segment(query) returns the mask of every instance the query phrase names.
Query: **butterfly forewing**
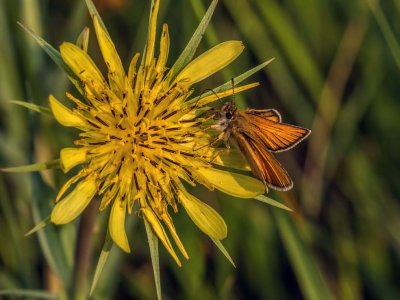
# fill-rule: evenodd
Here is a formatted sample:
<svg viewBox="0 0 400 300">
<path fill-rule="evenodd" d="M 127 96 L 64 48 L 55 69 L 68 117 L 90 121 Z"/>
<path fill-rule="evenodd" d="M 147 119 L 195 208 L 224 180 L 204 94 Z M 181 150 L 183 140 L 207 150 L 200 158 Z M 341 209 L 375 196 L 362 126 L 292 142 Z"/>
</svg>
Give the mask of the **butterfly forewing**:
<svg viewBox="0 0 400 300">
<path fill-rule="evenodd" d="M 274 122 L 281 122 L 281 116 L 279 112 L 277 110 L 273 109 L 260 110 L 252 109 L 248 109 L 244 112 L 247 114 L 252 115 L 259 116 L 265 119 L 267 119 Z"/>
<path fill-rule="evenodd" d="M 262 114 L 253 110 L 248 110 L 241 114 L 243 117 L 241 123 L 247 123 L 247 126 L 252 128 L 257 134 L 257 135 L 269 150 L 273 152 L 279 152 L 287 150 L 295 146 L 309 135 L 310 131 L 304 128 L 288 124 L 280 123 L 280 114 L 274 115 L 272 114 L 274 110 L 266 110 L 266 114 Z M 277 120 L 279 115 L 279 122 Z"/>
</svg>

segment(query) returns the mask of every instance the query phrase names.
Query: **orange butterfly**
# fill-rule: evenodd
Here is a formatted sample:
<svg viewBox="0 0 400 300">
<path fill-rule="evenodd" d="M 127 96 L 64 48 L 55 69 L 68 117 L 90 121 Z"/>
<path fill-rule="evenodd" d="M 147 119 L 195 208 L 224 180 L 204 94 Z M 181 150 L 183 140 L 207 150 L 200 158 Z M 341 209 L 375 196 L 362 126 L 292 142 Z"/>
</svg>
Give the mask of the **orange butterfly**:
<svg viewBox="0 0 400 300">
<path fill-rule="evenodd" d="M 271 109 L 262 110 L 248 109 L 243 112 L 238 110 L 232 102 L 228 102 L 218 111 L 219 119 L 216 124 L 211 127 L 222 132 L 217 139 L 224 140 L 228 148 L 228 139 L 233 138 L 240 150 L 247 160 L 254 175 L 262 181 L 267 187 L 281 191 L 286 191 L 292 188 L 293 183 L 287 172 L 273 155 L 275 153 L 285 151 L 293 147 L 303 140 L 310 134 L 310 130 L 300 127 L 288 124 L 281 123 L 281 117 L 277 110 Z"/>
</svg>

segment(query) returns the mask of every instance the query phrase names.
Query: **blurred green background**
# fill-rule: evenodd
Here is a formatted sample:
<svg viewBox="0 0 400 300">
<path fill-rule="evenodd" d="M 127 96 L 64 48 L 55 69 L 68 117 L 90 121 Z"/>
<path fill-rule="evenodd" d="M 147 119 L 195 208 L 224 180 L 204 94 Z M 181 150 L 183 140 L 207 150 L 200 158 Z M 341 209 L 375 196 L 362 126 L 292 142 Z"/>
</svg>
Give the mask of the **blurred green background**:
<svg viewBox="0 0 400 300">
<path fill-rule="evenodd" d="M 161 279 L 164 299 L 400 299 L 400 168 L 400 46 L 400 0 L 321 1 L 313 0 L 220 0 L 198 54 L 223 40 L 240 39 L 247 47 L 238 61 L 197 87 L 197 93 L 216 86 L 272 57 L 276 61 L 251 78 L 262 86 L 235 97 L 239 107 L 274 108 L 280 110 L 284 121 L 312 129 L 311 137 L 296 148 L 279 156 L 295 182 L 293 190 L 285 193 L 269 193 L 271 197 L 294 209 L 291 213 L 255 201 L 231 198 L 225 195 L 197 190 L 198 196 L 216 208 L 226 220 L 230 232 L 224 244 L 238 267 L 234 269 L 213 244 L 201 233 L 183 212 L 174 216 L 177 230 L 191 257 L 180 269 L 160 246 Z M 91 24 L 84 1 L 30 0 L 0 0 L 0 166 L 14 166 L 55 159 L 63 146 L 71 146 L 77 132 L 65 130 L 49 117 L 33 113 L 10 103 L 10 100 L 21 100 L 47 106 L 47 98 L 50 93 L 64 99 L 65 92 L 73 89 L 63 73 L 18 25 L 17 20 L 26 25 L 56 47 L 65 40 L 74 42 L 83 28 Z M 50 225 L 36 235 L 24 237 L 25 233 L 50 213 L 57 189 L 69 176 L 55 170 L 38 173 L 0 173 L 0 298 L 33 299 L 68 298 L 78 279 L 89 285 L 104 241 L 107 214 L 84 214 L 84 219 L 97 218 L 92 240 L 85 240 L 87 254 L 76 253 L 78 234 L 83 222 L 57 227 Z M 93 299 L 155 299 L 156 295 L 151 263 L 144 227 L 138 216 L 131 216 L 128 225 L 133 254 L 127 255 L 114 247 L 95 291 Z M 142 52 L 146 37 L 149 0 L 103 0 L 95 2 L 126 66 L 134 52 Z M 170 66 L 182 51 L 209 4 L 210 0 L 162 0 L 159 23 L 168 23 L 171 37 Z M 96 61 L 101 61 L 92 28 L 89 51 Z"/>
</svg>

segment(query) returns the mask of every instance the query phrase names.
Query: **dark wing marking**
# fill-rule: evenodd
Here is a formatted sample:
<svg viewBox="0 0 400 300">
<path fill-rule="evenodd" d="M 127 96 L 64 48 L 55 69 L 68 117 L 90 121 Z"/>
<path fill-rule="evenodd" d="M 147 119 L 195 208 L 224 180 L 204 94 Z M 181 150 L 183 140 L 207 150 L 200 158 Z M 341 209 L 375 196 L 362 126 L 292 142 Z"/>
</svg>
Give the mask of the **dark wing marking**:
<svg viewBox="0 0 400 300">
<path fill-rule="evenodd" d="M 277 110 L 273 109 L 260 110 L 252 109 L 248 109 L 244 112 L 247 114 L 250 114 L 262 117 L 271 121 L 280 123 L 282 119 L 280 114 Z"/>
</svg>

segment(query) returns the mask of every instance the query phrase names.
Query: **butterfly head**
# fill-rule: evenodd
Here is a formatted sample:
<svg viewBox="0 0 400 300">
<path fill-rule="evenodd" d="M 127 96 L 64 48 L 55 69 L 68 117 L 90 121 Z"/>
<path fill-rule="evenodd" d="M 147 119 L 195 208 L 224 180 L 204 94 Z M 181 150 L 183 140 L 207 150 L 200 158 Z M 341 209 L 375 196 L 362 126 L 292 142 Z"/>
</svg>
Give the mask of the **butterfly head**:
<svg viewBox="0 0 400 300">
<path fill-rule="evenodd" d="M 237 109 L 233 102 L 226 102 L 221 109 L 220 114 L 220 119 L 223 119 L 227 121 L 233 120 L 236 114 L 237 110 Z"/>
<path fill-rule="evenodd" d="M 215 118 L 218 120 L 216 124 L 211 126 L 213 127 L 212 128 L 216 129 L 219 131 L 225 131 L 229 129 L 231 121 L 235 120 L 237 113 L 237 109 L 233 102 L 228 102 L 223 105 L 223 107 L 216 113 Z"/>
</svg>

